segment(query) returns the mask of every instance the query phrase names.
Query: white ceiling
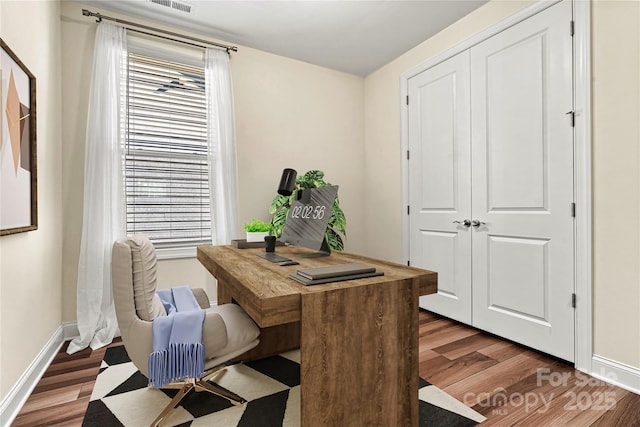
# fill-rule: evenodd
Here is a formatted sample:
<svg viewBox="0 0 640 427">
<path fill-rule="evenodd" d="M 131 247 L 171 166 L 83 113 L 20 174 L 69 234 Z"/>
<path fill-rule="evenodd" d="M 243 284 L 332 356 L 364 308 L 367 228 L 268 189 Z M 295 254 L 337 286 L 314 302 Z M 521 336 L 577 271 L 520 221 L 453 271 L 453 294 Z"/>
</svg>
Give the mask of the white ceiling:
<svg viewBox="0 0 640 427">
<path fill-rule="evenodd" d="M 484 4 L 488 0 L 425 0 L 401 1 L 397 0 L 317 1 L 251 1 L 237 0 L 233 1 L 177 0 L 191 6 L 191 14 L 153 3 L 149 0 L 78 0 L 85 4 L 114 11 L 206 35 L 228 43 L 246 46 L 357 75 L 367 75 L 438 32 Z"/>
</svg>

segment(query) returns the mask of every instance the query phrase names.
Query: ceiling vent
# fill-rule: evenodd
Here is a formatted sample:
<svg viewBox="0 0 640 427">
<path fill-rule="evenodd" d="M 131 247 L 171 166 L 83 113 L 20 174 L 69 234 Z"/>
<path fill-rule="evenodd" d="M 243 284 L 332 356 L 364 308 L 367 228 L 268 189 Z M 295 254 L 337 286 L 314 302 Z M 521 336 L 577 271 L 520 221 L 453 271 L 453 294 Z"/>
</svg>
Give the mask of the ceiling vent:
<svg viewBox="0 0 640 427">
<path fill-rule="evenodd" d="M 149 0 L 151 3 L 183 12 L 187 13 L 191 13 L 192 5 L 182 1 L 172 0 Z"/>
</svg>

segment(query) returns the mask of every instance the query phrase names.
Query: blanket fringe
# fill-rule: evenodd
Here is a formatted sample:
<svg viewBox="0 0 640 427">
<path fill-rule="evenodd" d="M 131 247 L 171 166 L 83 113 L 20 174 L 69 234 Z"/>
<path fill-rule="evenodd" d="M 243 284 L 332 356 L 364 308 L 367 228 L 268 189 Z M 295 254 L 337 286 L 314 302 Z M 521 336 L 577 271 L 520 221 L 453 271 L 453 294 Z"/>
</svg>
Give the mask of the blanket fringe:
<svg viewBox="0 0 640 427">
<path fill-rule="evenodd" d="M 149 372 L 149 386 L 153 388 L 160 388 L 172 382 L 180 381 L 191 378 L 201 378 L 204 374 L 204 368 L 205 350 L 203 344 L 199 343 L 171 343 L 168 349 L 152 352 L 149 356 L 148 364 Z"/>
</svg>

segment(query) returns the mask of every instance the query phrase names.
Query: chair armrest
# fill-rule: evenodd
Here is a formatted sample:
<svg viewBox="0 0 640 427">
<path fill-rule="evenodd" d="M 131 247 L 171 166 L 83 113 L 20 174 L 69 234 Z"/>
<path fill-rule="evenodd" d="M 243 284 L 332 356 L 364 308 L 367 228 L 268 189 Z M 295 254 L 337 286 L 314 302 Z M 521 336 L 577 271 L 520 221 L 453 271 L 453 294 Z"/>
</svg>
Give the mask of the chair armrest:
<svg viewBox="0 0 640 427">
<path fill-rule="evenodd" d="M 205 289 L 199 288 L 192 288 L 193 293 L 197 301 L 201 308 L 206 310 L 207 309 L 211 307 L 210 302 L 208 296 L 204 290 Z"/>
</svg>

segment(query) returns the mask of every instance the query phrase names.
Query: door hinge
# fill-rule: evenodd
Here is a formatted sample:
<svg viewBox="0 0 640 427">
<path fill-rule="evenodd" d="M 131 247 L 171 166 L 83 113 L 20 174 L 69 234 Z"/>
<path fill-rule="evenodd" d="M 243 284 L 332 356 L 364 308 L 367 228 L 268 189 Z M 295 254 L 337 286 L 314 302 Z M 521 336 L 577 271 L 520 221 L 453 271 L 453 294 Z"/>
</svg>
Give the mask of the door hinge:
<svg viewBox="0 0 640 427">
<path fill-rule="evenodd" d="M 572 308 L 576 308 L 576 302 L 577 298 L 575 293 L 573 293 L 572 296 Z"/>
<path fill-rule="evenodd" d="M 572 217 L 576 218 L 576 205 L 574 201 L 572 204 L 571 202 L 571 213 Z"/>
<path fill-rule="evenodd" d="M 407 205 L 407 215 L 410 215 L 410 205 Z"/>
<path fill-rule="evenodd" d="M 406 99 L 406 105 L 409 105 L 409 97 L 407 94 Z"/>
<path fill-rule="evenodd" d="M 406 157 L 408 161 L 410 158 L 410 152 L 408 149 L 406 152 Z"/>
<path fill-rule="evenodd" d="M 565 114 L 570 115 L 571 121 L 571 126 L 574 127 L 575 127 L 575 111 L 570 111 Z"/>
<path fill-rule="evenodd" d="M 407 266 L 410 266 L 410 260 L 407 261 Z"/>
<path fill-rule="evenodd" d="M 573 37 L 575 33 L 575 21 L 571 20 L 570 23 L 570 36 Z"/>
</svg>

